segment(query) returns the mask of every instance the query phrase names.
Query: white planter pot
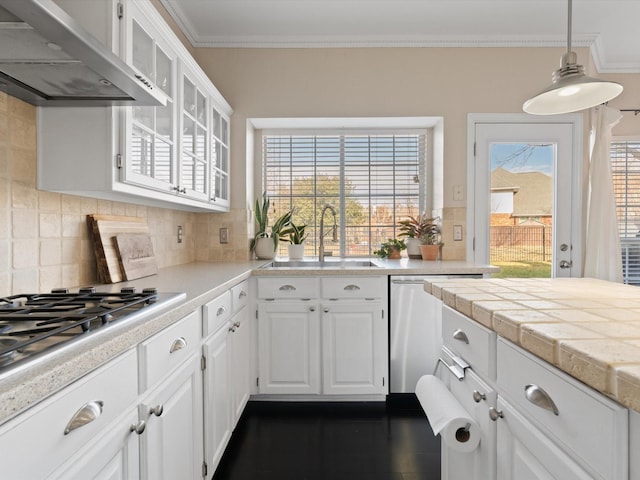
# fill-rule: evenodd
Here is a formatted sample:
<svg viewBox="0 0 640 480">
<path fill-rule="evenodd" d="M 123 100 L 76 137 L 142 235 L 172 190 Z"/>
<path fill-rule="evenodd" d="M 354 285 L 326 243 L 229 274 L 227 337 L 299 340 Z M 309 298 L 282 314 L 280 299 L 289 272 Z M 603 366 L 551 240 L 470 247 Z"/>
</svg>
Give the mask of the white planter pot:
<svg viewBox="0 0 640 480">
<path fill-rule="evenodd" d="M 420 243 L 419 239 L 415 238 L 407 238 L 405 241 L 407 248 L 407 253 L 409 258 L 420 259 L 422 258 L 421 253 L 420 247 Z"/>
<path fill-rule="evenodd" d="M 273 238 L 256 238 L 255 251 L 254 249 L 255 254 L 258 259 L 273 259 L 276 254 L 276 250 L 274 247 Z"/>
<path fill-rule="evenodd" d="M 290 260 L 302 260 L 304 256 L 304 244 L 289 244 L 288 247 L 288 256 Z"/>
</svg>

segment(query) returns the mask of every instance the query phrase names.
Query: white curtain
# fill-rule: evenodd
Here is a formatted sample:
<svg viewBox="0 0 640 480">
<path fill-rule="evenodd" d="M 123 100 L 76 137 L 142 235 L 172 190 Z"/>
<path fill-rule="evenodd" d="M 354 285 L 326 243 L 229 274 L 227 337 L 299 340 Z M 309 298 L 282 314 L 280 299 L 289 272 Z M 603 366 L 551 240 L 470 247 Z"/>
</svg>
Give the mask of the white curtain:
<svg viewBox="0 0 640 480">
<path fill-rule="evenodd" d="M 589 193 L 584 276 L 617 282 L 623 282 L 620 240 L 617 221 L 609 152 L 612 128 L 618 123 L 622 116 L 619 111 L 607 106 L 599 106 L 592 110 L 591 149 L 589 177 Z"/>
</svg>

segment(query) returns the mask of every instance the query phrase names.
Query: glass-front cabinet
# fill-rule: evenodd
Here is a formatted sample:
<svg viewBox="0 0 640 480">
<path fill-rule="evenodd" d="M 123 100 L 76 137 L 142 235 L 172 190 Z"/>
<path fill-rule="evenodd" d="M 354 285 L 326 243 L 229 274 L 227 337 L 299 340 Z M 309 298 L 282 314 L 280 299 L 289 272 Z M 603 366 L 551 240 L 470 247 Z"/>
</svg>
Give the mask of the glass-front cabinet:
<svg viewBox="0 0 640 480">
<path fill-rule="evenodd" d="M 210 175 L 211 183 L 210 188 L 211 194 L 210 201 L 215 204 L 223 208 L 229 208 L 229 186 L 230 182 L 229 147 L 229 123 L 228 119 L 216 109 L 212 107 L 212 132 L 211 141 L 212 151 L 210 167 Z"/>
<path fill-rule="evenodd" d="M 230 179 L 229 120 L 232 109 L 149 0 L 110 2 L 111 10 L 106 7 L 100 16 L 83 0 L 59 0 L 64 9 L 86 29 L 118 55 L 155 89 L 160 90 L 166 98 L 166 106 L 60 107 L 41 110 L 39 125 L 38 189 L 146 205 L 198 211 L 229 211 Z"/>
<path fill-rule="evenodd" d="M 142 185 L 164 191 L 177 191 L 178 187 L 175 168 L 175 155 L 176 135 L 174 117 L 176 102 L 176 91 L 174 78 L 176 74 L 177 54 L 160 40 L 158 34 L 154 34 L 153 25 L 146 20 L 132 15 L 130 20 L 132 43 L 129 54 L 131 65 L 143 75 L 151 80 L 167 97 L 167 106 L 154 107 L 136 106 L 128 108 L 126 114 L 127 131 L 125 151 L 128 153 L 123 170 L 123 181 Z"/>
</svg>

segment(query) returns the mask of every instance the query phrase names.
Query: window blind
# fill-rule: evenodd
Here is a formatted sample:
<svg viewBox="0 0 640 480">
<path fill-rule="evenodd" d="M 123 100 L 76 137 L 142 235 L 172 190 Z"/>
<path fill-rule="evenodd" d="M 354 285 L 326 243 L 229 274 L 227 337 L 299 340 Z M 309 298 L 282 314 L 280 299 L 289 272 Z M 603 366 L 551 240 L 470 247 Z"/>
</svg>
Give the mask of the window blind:
<svg viewBox="0 0 640 480">
<path fill-rule="evenodd" d="M 341 256 L 369 256 L 385 239 L 397 237 L 397 222 L 409 215 L 418 215 L 424 202 L 426 134 L 412 133 L 374 134 L 359 133 L 355 134 L 263 135 L 263 169 L 264 189 L 272 200 L 272 219 L 292 208 L 294 223 L 307 225 L 306 255 L 317 255 L 320 215 L 323 206 L 328 203 L 335 207 L 338 213 L 339 244 L 325 243 L 325 248 Z M 333 220 L 328 213 L 324 225 L 333 225 Z M 284 249 L 279 253 L 286 254 Z"/>
<path fill-rule="evenodd" d="M 610 150 L 612 177 L 615 197 L 619 232 L 621 239 L 624 283 L 640 285 L 640 141 L 615 141 L 611 143 Z"/>
</svg>

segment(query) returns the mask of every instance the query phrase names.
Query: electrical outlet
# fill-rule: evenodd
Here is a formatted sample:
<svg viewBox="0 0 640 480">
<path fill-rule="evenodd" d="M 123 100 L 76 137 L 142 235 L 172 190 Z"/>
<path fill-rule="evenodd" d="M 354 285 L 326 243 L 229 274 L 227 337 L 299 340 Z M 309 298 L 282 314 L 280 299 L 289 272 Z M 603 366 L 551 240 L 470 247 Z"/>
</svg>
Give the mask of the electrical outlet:
<svg viewBox="0 0 640 480">
<path fill-rule="evenodd" d="M 177 228 L 177 243 L 182 243 L 183 239 L 183 227 L 179 225 Z"/>
<path fill-rule="evenodd" d="M 219 231 L 219 240 L 221 244 L 227 244 L 228 242 L 228 228 L 220 228 Z"/>
<path fill-rule="evenodd" d="M 453 240 L 456 241 L 462 241 L 462 225 L 454 225 L 453 228 Z"/>
</svg>

